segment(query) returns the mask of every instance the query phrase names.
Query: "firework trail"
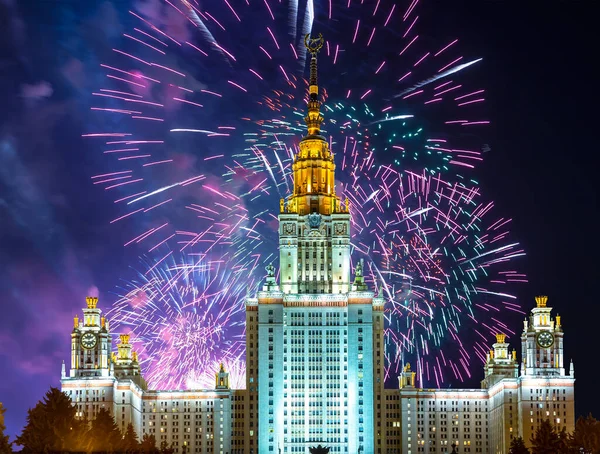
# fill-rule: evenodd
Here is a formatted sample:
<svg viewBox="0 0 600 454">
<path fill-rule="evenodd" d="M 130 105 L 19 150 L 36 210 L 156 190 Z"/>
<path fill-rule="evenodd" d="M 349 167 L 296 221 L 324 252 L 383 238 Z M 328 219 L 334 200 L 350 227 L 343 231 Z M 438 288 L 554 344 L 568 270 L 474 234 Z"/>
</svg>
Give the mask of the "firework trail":
<svg viewBox="0 0 600 454">
<path fill-rule="evenodd" d="M 407 357 L 416 365 L 421 381 L 434 382 L 438 386 L 447 381 L 446 368 L 451 375 L 450 379 L 462 381 L 470 376 L 470 365 L 474 359 L 484 357 L 488 347 L 487 333 L 508 328 L 495 318 L 504 310 L 519 311 L 515 297 L 501 291 L 508 283 L 525 281 L 524 275 L 504 266 L 512 267 L 511 260 L 525 254 L 518 243 L 508 243 L 510 219 L 496 219 L 492 217 L 493 203 L 482 201 L 479 187 L 475 183 L 452 182 L 445 178 L 441 168 L 433 172 L 423 169 L 418 174 L 394 163 L 379 165 L 376 159 L 378 152 L 375 143 L 388 144 L 388 136 L 375 124 L 382 138 L 365 142 L 364 137 L 372 134 L 362 126 L 352 130 L 341 128 L 335 132 L 341 140 L 332 143 L 332 148 L 338 150 L 336 176 L 340 180 L 337 194 L 350 200 L 353 223 L 352 245 L 354 261 L 364 258 L 369 265 L 367 278 L 387 301 L 386 359 L 389 366 L 386 371 L 388 378 L 395 378 Z M 280 144 L 272 141 L 274 136 L 302 130 L 300 118 L 296 124 L 262 121 L 264 134 L 252 137 L 253 146 L 261 149 L 260 155 L 248 158 L 243 167 L 269 175 L 273 188 L 282 188 L 291 177 L 292 156 L 298 151 L 292 147 L 281 159 Z M 360 115 L 352 116 L 338 103 L 326 119 L 326 129 L 347 119 L 353 124 L 361 125 Z M 283 172 L 268 173 L 269 158 L 275 154 L 283 164 Z M 477 334 L 475 338 L 464 342 L 461 336 L 466 325 Z M 444 148 L 443 144 L 427 139 L 431 149 Z M 454 343 L 455 351 L 443 350 L 450 339 Z M 362 118 L 369 122 L 369 109 L 364 110 Z M 361 109 L 349 109 L 356 114 Z"/>
<path fill-rule="evenodd" d="M 221 362 L 227 365 L 232 381 L 238 383 L 244 374 L 239 365 L 244 354 L 244 342 L 243 307 L 239 302 L 245 296 L 246 288 L 241 280 L 232 278 L 232 274 L 221 261 L 212 261 L 207 258 L 184 254 L 172 254 L 160 264 L 142 258 L 136 277 L 120 287 L 117 301 L 107 315 L 115 321 L 113 330 L 131 332 L 135 346 L 141 353 L 142 367 L 146 372 L 146 379 L 150 385 L 159 384 L 162 389 L 213 388 L 214 384 L 214 374 Z M 231 300 L 237 298 L 238 304 L 231 304 Z"/>
<path fill-rule="evenodd" d="M 323 130 L 336 156 L 337 193 L 352 202 L 354 259 L 366 257 L 372 286 L 386 299 L 386 369 L 392 385 L 405 360 L 415 364 L 422 385 L 466 380 L 473 365 L 481 364 L 496 331 L 511 334 L 502 320 L 507 311 L 522 311 L 510 291 L 512 284 L 527 281 L 511 262 L 524 253 L 509 231 L 510 218 L 492 218 L 493 204 L 483 198 L 474 173 L 482 158 L 477 130 L 490 122 L 485 116 L 485 89 L 460 81 L 462 72 L 475 70 L 480 57 L 462 55 L 456 38 L 435 44 L 419 37 L 418 0 L 364 2 L 311 1 L 211 2 L 201 7 L 195 1 L 169 1 L 161 5 L 180 16 L 177 35 L 165 25 L 154 25 L 152 17 L 131 10 L 131 33 L 125 33 L 110 62 L 100 65 L 107 77 L 106 86 L 93 93 L 98 101 L 92 108 L 112 126 L 86 135 L 100 143 L 107 168 L 93 176 L 92 181 L 112 196 L 121 213 L 110 221 L 131 234 L 125 245 L 143 255 L 144 276 L 157 274 L 170 293 L 156 310 L 132 311 L 135 290 L 152 284 L 143 280 L 124 288 L 111 314 L 115 323 L 139 324 L 139 335 L 147 342 L 145 372 L 153 386 L 161 388 L 202 383 L 203 372 L 220 361 L 206 353 L 220 348 L 234 368 L 242 367 L 241 335 L 207 337 L 215 343 L 186 346 L 185 361 L 193 366 L 191 375 L 181 369 L 181 355 L 164 338 L 153 338 L 151 326 L 171 326 L 172 338 L 181 339 L 179 325 L 201 327 L 214 316 L 218 326 L 244 327 L 243 300 L 247 292 L 253 293 L 264 276 L 264 265 L 277 262 L 277 200 L 290 194 L 292 157 L 305 130 L 303 122 L 307 95 L 303 35 L 313 29 L 324 32 L 326 41 L 318 62 L 326 118 Z M 179 267 L 200 293 L 217 295 L 205 311 L 189 320 L 177 310 L 186 298 L 166 283 L 180 278 L 173 276 L 177 254 L 184 254 Z M 197 274 L 191 256 L 221 264 L 222 278 L 212 280 Z"/>
</svg>

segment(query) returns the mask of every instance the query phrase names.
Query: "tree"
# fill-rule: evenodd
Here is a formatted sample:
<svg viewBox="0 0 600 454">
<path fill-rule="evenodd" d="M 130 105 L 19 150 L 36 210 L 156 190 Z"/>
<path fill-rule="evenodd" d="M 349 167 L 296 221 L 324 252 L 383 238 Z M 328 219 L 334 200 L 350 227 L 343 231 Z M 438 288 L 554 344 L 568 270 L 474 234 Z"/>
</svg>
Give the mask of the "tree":
<svg viewBox="0 0 600 454">
<path fill-rule="evenodd" d="M 140 445 L 138 442 L 136 434 L 132 423 L 129 423 L 128 425 L 122 441 L 122 446 L 121 448 L 123 452 L 128 453 L 133 453 L 138 452 Z"/>
<path fill-rule="evenodd" d="M 8 454 L 12 453 L 11 445 L 13 444 L 9 442 L 9 437 L 4 435 L 4 431 L 6 428 L 4 424 L 4 414 L 6 410 L 0 401 L 0 454 Z"/>
<path fill-rule="evenodd" d="M 121 450 L 123 442 L 123 436 L 109 411 L 102 407 L 97 413 L 95 419 L 92 421 L 89 440 L 90 444 L 87 448 L 93 451 L 115 452 Z"/>
<path fill-rule="evenodd" d="M 156 439 L 154 435 L 144 434 L 140 444 L 140 451 L 145 454 L 147 453 L 152 454 L 158 454 L 159 452 L 156 446 Z"/>
<path fill-rule="evenodd" d="M 570 441 L 570 444 L 574 452 L 582 452 L 586 454 L 600 454 L 600 421 L 598 421 L 590 414 L 586 417 L 579 417 L 575 424 L 575 428 Z"/>
<path fill-rule="evenodd" d="M 175 454 L 175 448 L 171 446 L 170 448 L 165 440 L 161 442 L 160 450 L 160 454 Z"/>
<path fill-rule="evenodd" d="M 541 422 L 535 433 L 530 440 L 532 445 L 531 450 L 531 454 L 556 454 L 561 452 L 560 449 L 561 442 L 559 436 L 554 427 L 549 420 L 546 419 Z"/>
<path fill-rule="evenodd" d="M 42 400 L 38 402 L 34 408 L 28 410 L 27 423 L 22 432 L 16 439 L 16 443 L 24 448 L 20 452 L 41 454 L 42 453 L 80 451 L 84 449 L 84 442 L 87 432 L 87 422 L 76 419 L 76 408 L 68 396 L 57 388 L 51 387 Z"/>
<path fill-rule="evenodd" d="M 328 447 L 324 447 L 319 444 L 317 447 L 313 447 L 309 448 L 309 452 L 312 454 L 328 454 L 330 449 Z"/>
<path fill-rule="evenodd" d="M 509 454 L 530 454 L 529 450 L 526 446 L 524 441 L 522 437 L 512 438 L 511 443 L 509 449 Z"/>
</svg>

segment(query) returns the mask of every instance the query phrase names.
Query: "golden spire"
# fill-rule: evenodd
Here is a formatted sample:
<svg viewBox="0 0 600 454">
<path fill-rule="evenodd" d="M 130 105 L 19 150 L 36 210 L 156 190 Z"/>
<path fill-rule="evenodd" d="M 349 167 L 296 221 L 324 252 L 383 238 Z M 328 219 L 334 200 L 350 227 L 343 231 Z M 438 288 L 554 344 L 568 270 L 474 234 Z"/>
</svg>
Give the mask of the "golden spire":
<svg viewBox="0 0 600 454">
<path fill-rule="evenodd" d="M 506 335 L 504 334 L 499 333 L 495 335 L 498 344 L 499 343 L 505 343 L 505 341 Z"/>
<path fill-rule="evenodd" d="M 128 344 L 130 339 L 130 335 L 128 334 L 120 334 L 119 336 L 122 344 Z"/>
<path fill-rule="evenodd" d="M 286 203 L 282 200 L 280 204 L 280 213 L 295 213 L 301 215 L 316 213 L 327 215 L 334 213 L 348 213 L 347 209 L 335 194 L 335 166 L 333 157 L 326 140 L 321 134 L 321 126 L 323 119 L 320 109 L 319 92 L 317 76 L 317 54 L 324 44 L 324 40 L 321 34 L 316 38 L 311 38 L 309 34 L 305 36 L 305 46 L 311 55 L 310 68 L 308 110 L 305 120 L 307 127 L 307 135 L 300 141 L 299 151 L 294 158 L 294 162 L 292 166 L 294 185 L 293 192 Z"/>
<path fill-rule="evenodd" d="M 305 45 L 308 51 L 311 55 L 310 69 L 309 90 L 308 113 L 305 120 L 308 130 L 308 136 L 318 136 L 320 133 L 320 126 L 323 121 L 323 117 L 320 112 L 320 102 L 318 98 L 317 60 L 317 54 L 322 48 L 324 41 L 321 33 L 318 38 L 310 38 L 309 33 L 305 37 Z"/>
<path fill-rule="evenodd" d="M 75 315 L 74 318 L 74 328 L 78 328 L 79 326 L 79 319 L 77 315 Z"/>
<path fill-rule="evenodd" d="M 546 307 L 546 305 L 548 298 L 547 296 L 536 296 L 535 299 L 538 308 L 542 308 Z"/>
<path fill-rule="evenodd" d="M 95 309 L 97 305 L 98 299 L 98 297 L 94 297 L 88 296 L 86 299 L 87 308 L 90 309 Z"/>
</svg>

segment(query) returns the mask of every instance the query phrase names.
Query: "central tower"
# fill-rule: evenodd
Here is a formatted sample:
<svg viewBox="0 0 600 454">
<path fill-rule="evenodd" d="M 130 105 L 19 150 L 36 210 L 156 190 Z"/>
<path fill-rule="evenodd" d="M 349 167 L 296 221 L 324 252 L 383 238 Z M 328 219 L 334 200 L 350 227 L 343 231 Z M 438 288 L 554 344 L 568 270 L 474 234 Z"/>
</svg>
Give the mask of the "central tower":
<svg viewBox="0 0 600 454">
<path fill-rule="evenodd" d="M 362 261 L 357 262 L 354 270 L 355 278 L 351 283 L 350 216 L 348 202 L 342 203 L 335 192 L 335 163 L 326 139 L 320 134 L 322 121 L 317 80 L 317 53 L 324 43 L 321 35 L 316 39 L 305 38 L 305 44 L 311 56 L 306 137 L 302 138 L 292 166 L 294 182 L 292 194 L 280 201 L 279 223 L 280 281 L 278 285 L 274 266 L 268 265 L 266 282 L 257 297 L 246 299 L 247 388 L 249 399 L 247 446 L 252 454 L 306 453 L 309 447 L 320 444 L 330 447 L 331 453 L 377 453 L 375 446 L 381 432 L 379 410 L 375 411 L 375 404 L 381 405 L 384 381 L 383 318 L 384 301 L 369 290 L 364 280 Z"/>
<path fill-rule="evenodd" d="M 342 203 L 335 192 L 335 166 L 333 156 L 326 139 L 321 134 L 322 115 L 320 111 L 319 90 L 317 76 L 317 54 L 323 44 L 323 38 L 311 39 L 306 35 L 305 44 L 311 56 L 310 69 L 308 112 L 305 118 L 308 133 L 301 141 L 292 166 L 293 174 L 293 192 L 286 200 L 282 199 L 280 203 L 279 226 L 280 266 L 281 288 L 284 293 L 341 293 L 348 292 L 350 287 L 350 225 L 349 202 Z"/>
</svg>

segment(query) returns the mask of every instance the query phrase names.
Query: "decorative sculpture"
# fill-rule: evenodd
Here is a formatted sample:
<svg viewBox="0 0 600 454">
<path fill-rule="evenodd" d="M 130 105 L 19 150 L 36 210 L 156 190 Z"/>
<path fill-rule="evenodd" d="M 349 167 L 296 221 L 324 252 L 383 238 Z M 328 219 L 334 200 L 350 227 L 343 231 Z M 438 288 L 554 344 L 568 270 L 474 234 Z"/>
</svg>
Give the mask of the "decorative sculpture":
<svg viewBox="0 0 600 454">
<path fill-rule="evenodd" d="M 319 444 L 317 447 L 311 447 L 309 448 L 309 452 L 312 454 L 328 454 L 330 449 L 331 448 L 325 447 L 324 447 Z"/>
<path fill-rule="evenodd" d="M 270 264 L 265 267 L 265 268 L 267 272 L 267 277 L 274 277 L 275 275 L 275 269 L 273 265 L 271 264 Z"/>
</svg>

